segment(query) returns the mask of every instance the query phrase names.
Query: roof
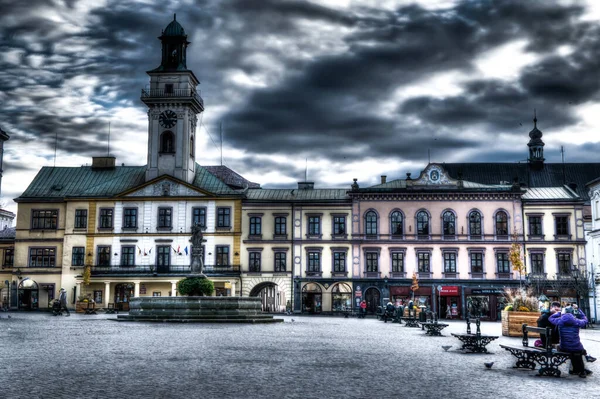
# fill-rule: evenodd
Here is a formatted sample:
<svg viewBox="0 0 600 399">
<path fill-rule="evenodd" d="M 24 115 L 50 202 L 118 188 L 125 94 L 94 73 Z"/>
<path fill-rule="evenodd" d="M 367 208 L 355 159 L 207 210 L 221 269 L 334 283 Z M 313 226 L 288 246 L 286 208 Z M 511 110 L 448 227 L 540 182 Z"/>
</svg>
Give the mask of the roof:
<svg viewBox="0 0 600 399">
<path fill-rule="evenodd" d="M 522 197 L 523 201 L 532 200 L 550 200 L 554 201 L 559 200 L 581 200 L 581 198 L 573 191 L 569 188 L 565 186 L 561 187 L 544 187 L 528 188 L 526 192 Z"/>
<path fill-rule="evenodd" d="M 15 239 L 16 235 L 16 227 L 6 227 L 8 228 L 1 229 L 0 232 L 0 239 Z"/>
<path fill-rule="evenodd" d="M 229 186 L 234 189 L 256 188 L 260 188 L 260 184 L 249 181 L 242 176 L 237 173 L 226 166 L 221 165 L 219 166 L 204 166 L 205 169 Z"/>
<path fill-rule="evenodd" d="M 351 201 L 347 195 L 347 189 L 272 189 L 252 188 L 246 191 L 247 200 L 253 201 L 283 201 L 287 202 L 304 201 Z"/>
<path fill-rule="evenodd" d="M 176 14 L 174 14 L 174 18 L 164 30 L 163 32 L 163 36 L 185 36 L 185 32 L 183 28 L 176 20 Z"/>
<path fill-rule="evenodd" d="M 145 176 L 146 166 L 117 166 L 113 168 L 94 168 L 88 166 L 80 167 L 43 167 L 23 193 L 15 200 L 40 199 L 55 199 L 83 197 L 90 197 L 109 198 L 125 191 L 133 189 L 146 183 Z M 232 189 L 201 166 L 196 163 L 196 174 L 192 186 L 217 195 L 239 195 L 238 191 Z"/>
<path fill-rule="evenodd" d="M 533 168 L 527 163 L 444 163 L 443 166 L 450 175 L 456 178 L 461 174 L 463 179 L 484 184 L 498 184 L 502 182 L 512 182 L 516 177 L 521 184 L 527 187 L 561 187 L 567 183 L 586 203 L 590 200 L 586 184 L 600 176 L 600 163 L 544 163 L 540 169 Z"/>
<path fill-rule="evenodd" d="M 369 191 L 373 189 L 380 191 L 389 189 L 396 190 L 423 190 L 440 191 L 463 190 L 492 191 L 509 191 L 512 189 L 512 185 L 504 184 L 499 184 L 491 185 L 467 181 L 462 181 L 462 187 L 460 188 L 455 185 L 432 184 L 426 185 L 411 185 L 411 180 L 402 179 L 398 179 L 388 182 L 368 187 L 369 188 L 361 189 Z"/>
</svg>

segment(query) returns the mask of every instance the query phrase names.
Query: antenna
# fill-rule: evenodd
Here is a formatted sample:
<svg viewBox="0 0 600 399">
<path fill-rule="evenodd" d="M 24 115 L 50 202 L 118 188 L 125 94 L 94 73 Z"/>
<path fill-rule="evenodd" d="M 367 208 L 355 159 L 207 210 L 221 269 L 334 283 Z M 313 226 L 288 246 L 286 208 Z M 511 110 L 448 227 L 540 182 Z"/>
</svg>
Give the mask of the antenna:
<svg viewBox="0 0 600 399">
<path fill-rule="evenodd" d="M 55 143 L 54 160 L 54 168 L 56 165 L 56 157 L 57 149 L 57 145 L 58 139 L 57 141 L 58 133 L 58 129 L 55 134 Z"/>
<path fill-rule="evenodd" d="M 108 137 L 107 152 L 107 156 L 110 156 L 110 136 L 111 132 L 110 127 L 110 120 L 108 123 Z"/>
<path fill-rule="evenodd" d="M 222 122 L 220 122 L 220 150 L 221 166 L 223 166 L 223 139 L 222 126 Z"/>
</svg>

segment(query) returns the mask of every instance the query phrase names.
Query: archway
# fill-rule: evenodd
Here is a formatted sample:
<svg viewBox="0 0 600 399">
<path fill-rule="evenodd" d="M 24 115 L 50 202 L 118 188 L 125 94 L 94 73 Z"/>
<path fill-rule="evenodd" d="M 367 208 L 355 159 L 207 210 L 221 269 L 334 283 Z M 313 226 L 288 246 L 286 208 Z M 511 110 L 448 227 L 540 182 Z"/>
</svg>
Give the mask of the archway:
<svg viewBox="0 0 600 399">
<path fill-rule="evenodd" d="M 380 293 L 378 289 L 373 287 L 369 287 L 365 292 L 365 296 L 364 297 L 367 303 L 367 312 L 372 314 L 376 313 L 378 305 L 379 307 L 380 305 Z"/>
<path fill-rule="evenodd" d="M 18 288 L 18 310 L 37 310 L 39 307 L 39 289 L 38 285 L 35 281 L 28 278 L 25 278 L 19 283 Z"/>
<path fill-rule="evenodd" d="M 307 283 L 302 289 L 302 313 L 321 313 L 322 309 L 322 290 L 319 284 L 313 283 Z"/>
<path fill-rule="evenodd" d="M 260 297 L 262 304 L 262 311 L 272 313 L 285 312 L 286 297 L 284 291 L 280 291 L 278 285 L 272 282 L 265 282 L 256 285 L 250 292 L 249 296 L 254 297 Z"/>
</svg>

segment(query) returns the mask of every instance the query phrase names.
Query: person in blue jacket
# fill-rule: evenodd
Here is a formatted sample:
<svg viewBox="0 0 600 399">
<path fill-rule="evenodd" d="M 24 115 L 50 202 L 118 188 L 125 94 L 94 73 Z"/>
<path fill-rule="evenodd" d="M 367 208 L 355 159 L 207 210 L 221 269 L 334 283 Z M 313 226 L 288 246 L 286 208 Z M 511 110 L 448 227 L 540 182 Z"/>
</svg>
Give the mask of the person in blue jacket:
<svg viewBox="0 0 600 399">
<path fill-rule="evenodd" d="M 559 350 L 563 352 L 571 353 L 571 369 L 568 374 L 578 374 L 582 379 L 589 375 L 593 373 L 589 370 L 585 369 L 583 359 L 583 354 L 585 350 L 580 340 L 580 328 L 587 326 L 587 317 L 580 311 L 579 318 L 575 317 L 573 307 L 567 306 L 560 312 L 556 312 L 549 317 L 549 321 L 558 327 L 560 341 L 559 346 Z"/>
</svg>

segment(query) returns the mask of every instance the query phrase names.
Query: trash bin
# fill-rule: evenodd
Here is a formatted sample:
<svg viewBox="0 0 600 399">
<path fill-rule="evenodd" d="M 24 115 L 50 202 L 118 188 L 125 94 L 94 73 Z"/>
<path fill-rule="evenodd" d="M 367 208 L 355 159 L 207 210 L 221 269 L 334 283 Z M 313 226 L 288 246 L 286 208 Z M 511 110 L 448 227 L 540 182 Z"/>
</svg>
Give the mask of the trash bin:
<svg viewBox="0 0 600 399">
<path fill-rule="evenodd" d="M 427 315 L 425 310 L 423 308 L 419 314 L 419 321 L 422 322 L 426 322 Z"/>
</svg>

